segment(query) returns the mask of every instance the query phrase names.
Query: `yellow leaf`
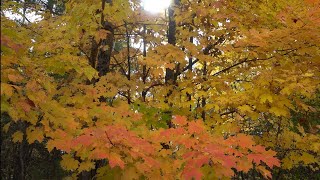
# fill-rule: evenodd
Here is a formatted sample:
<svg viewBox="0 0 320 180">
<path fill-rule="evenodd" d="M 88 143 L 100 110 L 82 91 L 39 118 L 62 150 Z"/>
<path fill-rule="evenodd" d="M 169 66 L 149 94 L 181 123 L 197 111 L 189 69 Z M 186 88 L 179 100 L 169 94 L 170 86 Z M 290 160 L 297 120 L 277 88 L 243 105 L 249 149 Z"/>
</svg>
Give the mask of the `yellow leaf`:
<svg viewBox="0 0 320 180">
<path fill-rule="evenodd" d="M 305 132 L 303 127 L 298 124 L 297 128 L 299 132 L 303 135 L 305 135 Z"/>
<path fill-rule="evenodd" d="M 30 144 L 37 140 L 37 141 L 42 142 L 43 138 L 44 138 L 43 134 L 43 130 L 39 128 L 29 127 L 29 129 L 28 127 L 26 131 L 27 137 L 28 144 L 29 142 Z"/>
<path fill-rule="evenodd" d="M 259 118 L 260 114 L 256 112 L 252 111 L 253 112 L 249 112 L 247 115 L 253 119 L 253 120 L 257 120 Z"/>
<path fill-rule="evenodd" d="M 311 147 L 312 145 L 312 150 L 318 152 L 320 149 L 320 143 L 315 142 L 315 143 L 312 144 Z"/>
<path fill-rule="evenodd" d="M 271 172 L 264 167 L 263 166 L 259 166 L 257 167 L 258 171 L 260 171 L 263 176 L 267 179 L 271 178 L 272 177 Z"/>
<path fill-rule="evenodd" d="M 282 168 L 287 169 L 291 169 L 293 167 L 293 163 L 291 159 L 289 158 L 291 157 L 285 157 L 282 161 Z"/>
<path fill-rule="evenodd" d="M 137 171 L 134 167 L 131 167 L 127 169 L 123 172 L 123 177 L 121 178 L 126 179 L 139 179 L 139 175 Z"/>
<path fill-rule="evenodd" d="M 97 77 L 98 73 L 97 72 L 94 68 L 90 67 L 86 67 L 82 69 L 83 72 L 86 77 L 90 80 L 91 80 L 95 77 Z"/>
<path fill-rule="evenodd" d="M 3 130 L 6 134 L 7 133 L 11 124 L 10 122 L 8 123 L 5 125 L 4 124 Z"/>
<path fill-rule="evenodd" d="M 10 108 L 10 106 L 9 102 L 8 102 L 6 97 L 1 97 L 1 113 L 4 112 L 8 112 Z"/>
<path fill-rule="evenodd" d="M 246 82 L 241 85 L 247 90 L 252 88 L 252 84 L 250 83 L 248 83 Z"/>
<path fill-rule="evenodd" d="M 160 77 L 163 73 L 163 69 L 157 68 L 159 69 L 154 69 L 152 72 L 153 75 L 157 77 L 158 76 L 160 75 Z"/>
<path fill-rule="evenodd" d="M 302 157 L 301 155 L 301 159 L 304 163 L 305 164 L 310 164 L 316 162 L 315 158 L 313 158 L 315 157 L 309 154 L 310 153 L 303 152 Z"/>
<path fill-rule="evenodd" d="M 23 138 L 23 133 L 20 131 L 15 132 L 12 136 L 13 140 L 11 141 L 16 142 L 22 142 Z"/>
<path fill-rule="evenodd" d="M 6 95 L 10 97 L 11 97 L 13 93 L 13 89 L 12 86 L 5 83 L 1 83 L 1 95 Z"/>
<path fill-rule="evenodd" d="M 315 76 L 314 75 L 314 73 L 306 73 L 302 76 L 309 77 Z"/>
<path fill-rule="evenodd" d="M 175 64 L 173 63 L 168 63 L 170 64 L 166 64 L 165 67 L 172 70 L 175 68 Z"/>
<path fill-rule="evenodd" d="M 192 87 L 188 87 L 181 91 L 182 93 L 186 93 L 191 94 L 193 92 L 193 88 Z"/>
<path fill-rule="evenodd" d="M 263 103 L 265 103 L 268 99 L 269 102 L 273 102 L 273 100 L 272 95 L 268 94 L 264 94 L 260 96 L 260 102 Z"/>
<path fill-rule="evenodd" d="M 241 113 L 250 112 L 252 111 L 250 106 L 246 105 L 241 105 L 243 106 L 239 106 L 238 108 Z"/>
<path fill-rule="evenodd" d="M 67 170 L 75 170 L 77 169 L 79 165 L 79 161 L 76 160 L 68 154 L 64 154 L 63 156 L 62 154 L 62 158 L 61 163 L 60 161 L 62 167 Z"/>
<path fill-rule="evenodd" d="M 87 161 L 80 163 L 80 165 L 78 169 L 79 172 L 86 171 L 88 171 L 94 168 L 95 166 L 94 167 L 94 162 L 90 161 Z"/>
<path fill-rule="evenodd" d="M 277 116 L 287 116 L 288 115 L 288 111 L 285 109 L 277 107 L 273 107 L 269 109 L 269 111 Z"/>
<path fill-rule="evenodd" d="M 213 109 L 217 112 L 218 112 L 220 108 L 219 105 L 215 104 L 210 104 L 212 103 L 208 104 L 205 106 L 206 111 L 207 110 Z"/>
</svg>

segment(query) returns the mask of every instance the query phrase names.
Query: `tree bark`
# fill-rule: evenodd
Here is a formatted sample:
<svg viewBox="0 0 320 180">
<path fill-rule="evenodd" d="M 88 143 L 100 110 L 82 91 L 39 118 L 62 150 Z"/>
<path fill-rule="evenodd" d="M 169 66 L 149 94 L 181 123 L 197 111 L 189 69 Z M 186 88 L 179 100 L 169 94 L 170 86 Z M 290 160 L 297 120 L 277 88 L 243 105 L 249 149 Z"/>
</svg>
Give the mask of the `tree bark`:
<svg viewBox="0 0 320 180">
<path fill-rule="evenodd" d="M 175 46 L 176 44 L 176 23 L 174 19 L 174 7 L 172 6 L 178 5 L 180 2 L 180 0 L 174 0 L 174 1 L 170 6 L 168 9 L 168 14 L 169 24 L 167 37 L 168 39 L 168 43 Z M 177 78 L 178 73 L 177 72 L 179 71 L 179 67 L 174 68 L 176 69 L 176 74 L 174 70 L 167 68 L 166 69 L 165 79 L 165 83 L 170 84 L 175 82 Z M 178 66 L 177 64 L 176 66 Z"/>
<path fill-rule="evenodd" d="M 101 40 L 100 41 L 97 48 L 99 48 L 97 57 L 97 61 L 95 69 L 98 71 L 99 75 L 99 76 L 103 76 L 107 74 L 109 72 L 109 68 L 110 64 L 111 56 L 112 51 L 114 42 L 114 28 L 112 23 L 107 20 L 105 20 L 103 12 L 105 8 L 105 3 L 110 3 L 108 4 L 112 5 L 112 1 L 110 0 L 102 0 L 102 7 L 101 24 L 104 30 L 108 31 L 109 32 L 106 37 L 105 39 Z M 92 51 L 97 51 L 94 49 L 92 49 Z"/>
</svg>

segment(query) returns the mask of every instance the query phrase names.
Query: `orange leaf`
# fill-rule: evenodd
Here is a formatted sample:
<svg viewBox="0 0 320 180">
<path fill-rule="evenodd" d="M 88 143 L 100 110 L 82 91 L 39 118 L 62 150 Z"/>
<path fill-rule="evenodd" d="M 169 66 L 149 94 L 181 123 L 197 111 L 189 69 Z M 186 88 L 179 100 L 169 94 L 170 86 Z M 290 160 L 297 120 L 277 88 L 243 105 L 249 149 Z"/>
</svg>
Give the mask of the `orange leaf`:
<svg viewBox="0 0 320 180">
<path fill-rule="evenodd" d="M 252 137 L 244 134 L 238 134 L 237 136 L 239 139 L 239 146 L 243 148 L 251 148 L 254 143 L 254 140 L 253 142 Z"/>
<path fill-rule="evenodd" d="M 13 75 L 14 74 L 8 74 L 8 79 L 13 82 L 20 82 L 24 79 L 21 75 L 17 74 Z"/>
<path fill-rule="evenodd" d="M 204 131 L 204 126 L 203 121 L 199 120 L 190 122 L 189 121 L 188 130 L 192 135 L 194 133 L 199 134 Z"/>
<path fill-rule="evenodd" d="M 122 169 L 124 169 L 124 167 L 125 163 L 121 160 L 120 155 L 115 153 L 111 153 L 108 158 L 111 169 L 112 168 L 116 166 L 118 166 Z"/>
<path fill-rule="evenodd" d="M 186 117 L 182 116 L 177 116 L 179 115 L 175 116 L 175 117 L 172 121 L 173 123 L 179 125 L 179 126 L 183 126 L 187 124 L 187 122 Z"/>
<path fill-rule="evenodd" d="M 190 180 L 194 178 L 196 180 L 200 180 L 202 176 L 202 172 L 198 169 L 196 168 L 192 168 L 190 169 L 186 169 L 183 171 L 183 175 L 185 178 L 186 179 L 190 179 Z"/>
</svg>

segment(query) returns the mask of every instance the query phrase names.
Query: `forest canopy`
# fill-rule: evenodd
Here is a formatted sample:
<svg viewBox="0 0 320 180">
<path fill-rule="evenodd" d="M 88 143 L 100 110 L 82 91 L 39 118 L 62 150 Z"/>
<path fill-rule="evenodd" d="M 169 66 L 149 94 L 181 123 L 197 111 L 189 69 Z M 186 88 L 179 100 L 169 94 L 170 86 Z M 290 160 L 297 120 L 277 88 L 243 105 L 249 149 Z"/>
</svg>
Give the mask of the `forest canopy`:
<svg viewBox="0 0 320 180">
<path fill-rule="evenodd" d="M 320 0 L 233 0 L 172 0 L 168 8 L 159 13 L 151 13 L 144 9 L 142 0 L 27 0 L 21 1 L 3 0 L 1 6 L 1 178 L 9 179 L 197 179 L 319 179 L 320 121 Z"/>
</svg>

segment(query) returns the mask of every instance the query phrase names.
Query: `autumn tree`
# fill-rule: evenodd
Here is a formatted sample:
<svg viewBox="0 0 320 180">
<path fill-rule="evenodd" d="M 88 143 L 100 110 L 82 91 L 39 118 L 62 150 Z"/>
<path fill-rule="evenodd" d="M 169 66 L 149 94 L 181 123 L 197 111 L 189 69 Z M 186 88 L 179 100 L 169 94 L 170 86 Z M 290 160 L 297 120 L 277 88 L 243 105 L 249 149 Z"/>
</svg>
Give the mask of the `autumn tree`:
<svg viewBox="0 0 320 180">
<path fill-rule="evenodd" d="M 304 168 L 311 172 L 319 170 L 319 122 L 315 120 L 319 115 L 319 98 L 320 36 L 320 2 L 310 0 L 232 1 L 216 0 L 193 1 L 173 0 L 166 15 L 153 15 L 143 10 L 140 0 L 94 1 L 85 0 L 80 2 L 71 0 L 64 5 L 65 11 L 57 15 L 44 15 L 40 22 L 20 25 L 2 15 L 1 48 L 1 113 L 11 118 L 2 128 L 4 132 L 8 132 L 13 142 L 29 144 L 42 143 L 48 150 L 61 153 L 61 167 L 71 172 L 71 177 L 86 178 L 136 179 L 143 178 L 187 179 L 246 178 L 288 178 L 295 168 Z M 24 125 L 18 129 L 13 126 L 19 123 Z M 14 6 L 7 5 L 8 10 Z"/>
</svg>

